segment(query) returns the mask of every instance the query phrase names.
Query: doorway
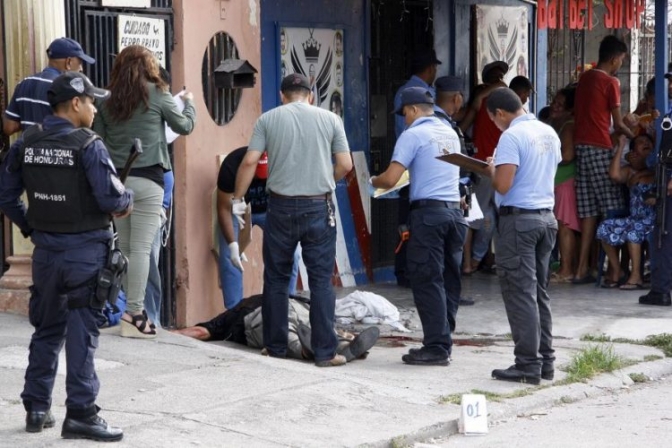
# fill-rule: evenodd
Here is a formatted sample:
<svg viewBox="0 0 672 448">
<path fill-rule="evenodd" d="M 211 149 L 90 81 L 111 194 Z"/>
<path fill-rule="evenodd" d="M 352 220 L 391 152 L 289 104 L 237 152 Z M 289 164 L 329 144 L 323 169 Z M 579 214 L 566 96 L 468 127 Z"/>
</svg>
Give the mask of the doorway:
<svg viewBox="0 0 672 448">
<path fill-rule="evenodd" d="M 402 2 L 393 2 L 382 0 L 372 0 L 371 9 L 371 44 L 369 64 L 369 83 L 371 107 L 370 122 L 370 171 L 373 176 L 384 171 L 389 164 L 396 139 L 394 127 L 393 106 L 395 94 L 411 75 L 410 70 L 412 53 L 419 48 L 433 48 L 434 44 L 433 16 L 433 0 L 406 0 Z M 399 200 L 371 200 L 371 259 L 373 269 L 393 266 L 395 261 L 395 248 L 398 244 Z"/>
</svg>

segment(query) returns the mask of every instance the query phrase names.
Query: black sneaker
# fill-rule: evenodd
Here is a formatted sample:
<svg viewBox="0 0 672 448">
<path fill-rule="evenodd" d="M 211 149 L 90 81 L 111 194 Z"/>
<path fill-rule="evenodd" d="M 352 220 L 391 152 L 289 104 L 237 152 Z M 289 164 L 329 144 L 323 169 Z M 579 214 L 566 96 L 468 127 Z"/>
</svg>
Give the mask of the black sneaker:
<svg viewBox="0 0 672 448">
<path fill-rule="evenodd" d="M 103 419 L 97 415 L 84 418 L 77 419 L 66 417 L 63 423 L 61 436 L 66 439 L 88 439 L 98 441 L 109 442 L 118 441 L 123 438 L 123 431 L 119 428 L 112 427 Z"/>
<path fill-rule="evenodd" d="M 439 354 L 430 352 L 423 348 L 418 349 L 411 349 L 408 354 L 402 356 L 402 361 L 407 364 L 414 365 L 448 366 L 450 362 L 447 354 Z"/>
<path fill-rule="evenodd" d="M 519 369 L 514 365 L 506 369 L 496 369 L 492 371 L 492 378 L 499 380 L 523 383 L 535 385 L 539 385 L 541 381 L 541 376 L 527 373 Z"/>
<path fill-rule="evenodd" d="M 25 430 L 32 433 L 41 432 L 45 428 L 52 428 L 55 424 L 55 420 L 50 410 L 43 412 L 39 411 L 35 411 L 27 412 L 26 417 L 26 426 Z"/>
<path fill-rule="evenodd" d="M 471 306 L 475 304 L 475 300 L 471 298 L 467 297 L 460 297 L 459 302 L 459 306 Z"/>
<path fill-rule="evenodd" d="M 651 290 L 648 294 L 644 295 L 639 298 L 639 303 L 645 305 L 668 306 L 672 305 L 672 301 L 669 293 L 665 294 L 652 291 Z"/>
</svg>

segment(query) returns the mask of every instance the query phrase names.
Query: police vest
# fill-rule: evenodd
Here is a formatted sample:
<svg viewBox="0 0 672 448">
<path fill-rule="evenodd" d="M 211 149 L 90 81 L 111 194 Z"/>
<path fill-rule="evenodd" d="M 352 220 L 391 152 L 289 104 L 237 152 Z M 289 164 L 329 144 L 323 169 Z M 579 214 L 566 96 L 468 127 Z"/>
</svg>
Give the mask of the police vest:
<svg viewBox="0 0 672 448">
<path fill-rule="evenodd" d="M 19 162 L 22 168 L 22 176 L 29 203 L 26 217 L 30 227 L 38 231 L 60 233 L 77 233 L 106 228 L 110 225 L 110 215 L 100 210 L 89 183 L 81 160 L 83 153 L 89 145 L 100 137 L 91 130 L 83 128 L 76 129 L 65 135 L 56 135 L 56 132 L 42 129 L 40 125 L 35 125 L 25 131 L 23 145 L 19 153 Z"/>
</svg>

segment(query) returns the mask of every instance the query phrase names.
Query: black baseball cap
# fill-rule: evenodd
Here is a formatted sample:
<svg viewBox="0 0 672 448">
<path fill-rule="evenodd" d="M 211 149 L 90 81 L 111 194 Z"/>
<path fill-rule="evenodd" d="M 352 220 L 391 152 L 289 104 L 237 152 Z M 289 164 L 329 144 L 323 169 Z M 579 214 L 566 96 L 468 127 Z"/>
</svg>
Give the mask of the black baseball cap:
<svg viewBox="0 0 672 448">
<path fill-rule="evenodd" d="M 76 57 L 89 64 L 95 64 L 96 60 L 92 57 L 84 53 L 82 46 L 75 40 L 68 38 L 59 38 L 52 41 L 46 52 L 49 58 L 50 59 L 64 59 L 70 57 Z"/>
<path fill-rule="evenodd" d="M 435 79 L 435 87 L 437 92 L 462 92 L 463 83 L 463 78 L 456 76 L 443 76 Z"/>
<path fill-rule="evenodd" d="M 393 112 L 398 115 L 403 115 L 403 107 L 407 105 L 422 104 L 435 104 L 434 100 L 430 91 L 422 87 L 409 87 L 402 91 L 401 96 L 401 105 Z"/>
<path fill-rule="evenodd" d="M 306 77 L 298 73 L 292 73 L 283 78 L 281 84 L 281 90 L 282 92 L 299 87 L 299 88 L 303 88 L 309 91 L 311 90 L 309 81 Z"/>
<path fill-rule="evenodd" d="M 507 73 L 509 69 L 509 65 L 505 62 L 501 61 L 495 61 L 485 65 L 483 69 L 482 68 L 481 80 L 483 80 L 487 77 L 487 73 L 492 70 L 498 68 L 505 74 Z"/>
<path fill-rule="evenodd" d="M 412 56 L 411 63 L 411 68 L 414 74 L 415 73 L 419 72 L 431 65 L 440 65 L 441 61 L 437 59 L 436 53 L 434 49 L 421 49 L 414 52 Z"/>
<path fill-rule="evenodd" d="M 73 98 L 85 95 L 95 99 L 104 99 L 108 97 L 110 93 L 108 90 L 97 88 L 93 85 L 86 75 L 78 72 L 68 71 L 58 76 L 52 83 L 47 93 L 49 104 L 53 107 L 60 103 L 67 101 Z"/>
</svg>

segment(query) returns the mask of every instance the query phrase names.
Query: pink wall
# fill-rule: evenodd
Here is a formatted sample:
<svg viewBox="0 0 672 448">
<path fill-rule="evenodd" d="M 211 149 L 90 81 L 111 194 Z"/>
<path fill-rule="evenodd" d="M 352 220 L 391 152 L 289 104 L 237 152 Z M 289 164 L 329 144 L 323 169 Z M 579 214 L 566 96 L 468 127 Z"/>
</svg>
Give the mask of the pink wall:
<svg viewBox="0 0 672 448">
<path fill-rule="evenodd" d="M 201 81 L 202 59 L 208 43 L 214 34 L 221 31 L 228 33 L 236 44 L 241 58 L 246 59 L 260 71 L 261 66 L 260 55 L 259 0 L 176 0 L 174 4 L 175 46 L 172 58 L 173 86 L 185 86 L 194 93 L 197 115 L 197 123 L 192 135 L 177 140 L 175 144 L 175 215 L 177 294 L 177 326 L 189 325 L 209 319 L 224 309 L 221 293 L 218 283 L 217 264 L 211 252 L 212 240 L 212 224 L 211 202 L 218 171 L 217 154 L 224 154 L 248 143 L 254 123 L 261 111 L 260 79 L 257 75 L 256 88 L 244 89 L 239 106 L 233 119 L 227 125 L 219 126 L 211 119 L 204 102 Z M 262 260 L 259 229 L 253 231 L 253 246 L 245 252 L 250 261 L 245 266 L 245 296 L 261 291 Z"/>
</svg>

